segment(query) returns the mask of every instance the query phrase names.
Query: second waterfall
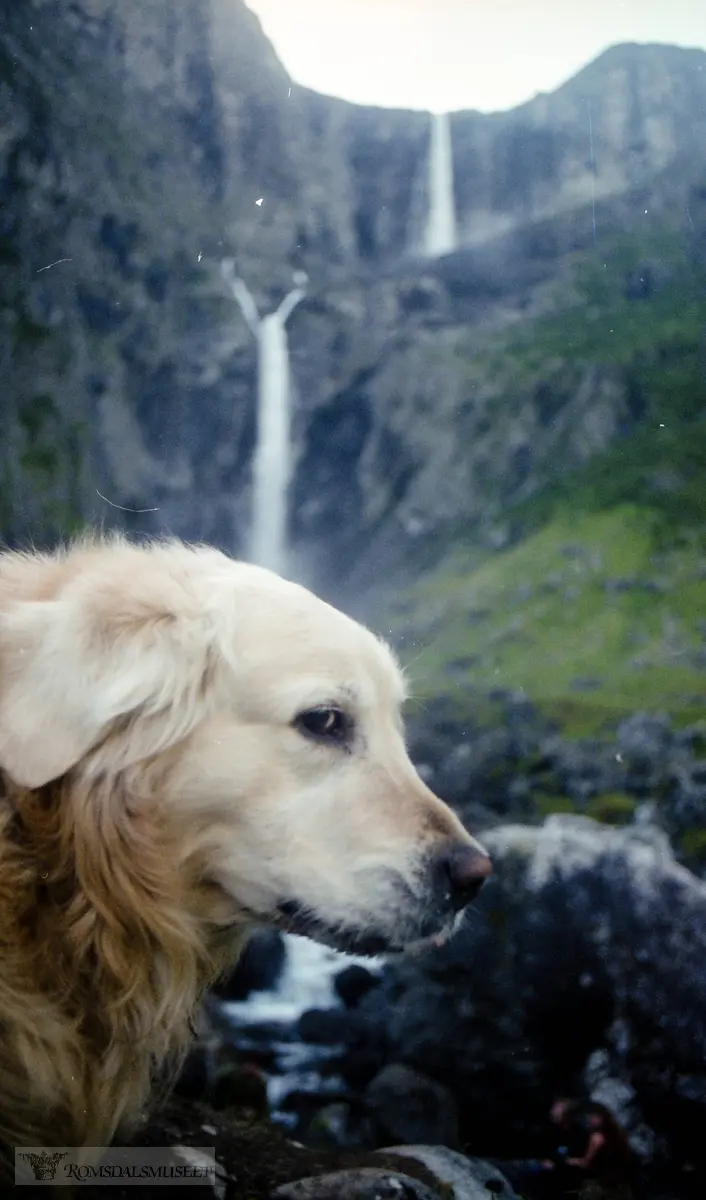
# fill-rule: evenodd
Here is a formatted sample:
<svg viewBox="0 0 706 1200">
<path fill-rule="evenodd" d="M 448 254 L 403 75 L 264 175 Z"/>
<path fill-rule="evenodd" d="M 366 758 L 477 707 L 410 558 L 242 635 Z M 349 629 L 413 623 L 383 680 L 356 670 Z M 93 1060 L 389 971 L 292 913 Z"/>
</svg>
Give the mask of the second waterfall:
<svg viewBox="0 0 706 1200">
<path fill-rule="evenodd" d="M 231 262 L 223 263 L 223 271 L 243 314 L 257 341 L 258 353 L 257 378 L 257 427 L 253 469 L 253 484 L 249 555 L 251 561 L 283 574 L 287 572 L 288 495 L 291 473 L 291 381 L 286 322 L 306 293 L 306 276 L 298 272 L 293 288 L 274 312 L 261 317 L 245 282 L 234 275 Z"/>
</svg>

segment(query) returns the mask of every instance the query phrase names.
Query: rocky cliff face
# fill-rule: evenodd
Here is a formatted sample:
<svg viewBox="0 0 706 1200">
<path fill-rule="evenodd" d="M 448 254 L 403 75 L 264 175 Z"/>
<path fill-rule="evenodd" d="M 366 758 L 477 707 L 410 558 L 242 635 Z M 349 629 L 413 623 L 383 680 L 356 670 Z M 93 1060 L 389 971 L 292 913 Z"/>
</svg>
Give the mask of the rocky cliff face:
<svg viewBox="0 0 706 1200">
<path fill-rule="evenodd" d="M 143 5 L 136 0 L 32 0 L 20 8 L 4 0 L 1 43 L 2 357 L 6 380 L 1 499 L 4 537 L 56 537 L 85 519 L 209 538 L 237 552 L 248 523 L 255 366 L 253 340 L 218 277 L 219 259 L 230 253 L 264 311 L 273 305 L 301 266 L 311 275 L 310 296 L 291 321 L 291 344 L 297 396 L 292 536 L 300 571 L 320 583 L 347 577 L 348 592 L 368 585 L 382 563 L 419 563 L 462 523 L 492 543 L 508 499 L 535 486 L 559 450 L 568 466 L 609 445 L 636 418 L 623 372 L 593 360 L 576 369 L 552 361 L 499 383 L 489 347 L 498 334 L 577 300 L 575 258 L 610 259 L 616 236 L 629 233 L 645 254 L 617 271 L 621 287 L 648 261 L 657 288 L 674 273 L 662 250 L 645 247 L 646 231 L 691 232 L 700 222 L 698 164 L 706 110 L 706 54 L 660 47 L 616 47 L 558 91 L 500 116 L 457 113 L 452 122 L 461 251 L 433 267 L 420 260 L 426 201 L 428 125 L 425 115 L 359 108 L 292 86 L 250 11 L 239 0 Z"/>
</svg>

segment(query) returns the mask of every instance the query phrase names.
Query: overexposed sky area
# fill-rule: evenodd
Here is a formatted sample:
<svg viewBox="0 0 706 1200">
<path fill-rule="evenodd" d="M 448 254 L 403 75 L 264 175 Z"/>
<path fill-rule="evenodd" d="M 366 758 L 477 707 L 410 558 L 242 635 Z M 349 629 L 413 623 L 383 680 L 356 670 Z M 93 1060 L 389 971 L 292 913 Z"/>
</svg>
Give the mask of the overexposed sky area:
<svg viewBox="0 0 706 1200">
<path fill-rule="evenodd" d="M 437 110 L 476 109 L 487 112 L 512 108 L 539 92 L 553 90 L 609 46 L 622 42 L 657 42 L 706 48 L 706 0 L 246 0 L 250 8 L 257 13 L 282 62 L 296 81 L 318 91 L 360 103 Z"/>
</svg>

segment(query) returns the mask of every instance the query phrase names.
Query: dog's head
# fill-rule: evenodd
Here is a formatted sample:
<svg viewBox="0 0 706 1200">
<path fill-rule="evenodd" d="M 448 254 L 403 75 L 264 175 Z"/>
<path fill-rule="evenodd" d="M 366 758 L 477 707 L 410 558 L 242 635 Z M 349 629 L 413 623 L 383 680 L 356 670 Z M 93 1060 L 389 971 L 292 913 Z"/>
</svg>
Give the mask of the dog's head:
<svg viewBox="0 0 706 1200">
<path fill-rule="evenodd" d="M 112 542 L 79 546 L 56 558 L 0 557 L 0 767 L 21 787 L 35 789 L 62 777 L 105 783 L 127 776 L 144 783 L 145 804 L 159 798 L 161 818 L 193 852 L 204 882 L 228 900 L 235 922 L 266 922 L 362 953 L 402 948 L 449 928 L 490 872 L 489 859 L 450 810 L 424 785 L 407 756 L 402 727 L 403 677 L 388 647 L 366 629 L 306 591 L 268 571 L 230 560 L 216 551 L 170 543 L 139 547 Z M 131 806 L 139 805 L 140 786 L 132 788 Z"/>
</svg>

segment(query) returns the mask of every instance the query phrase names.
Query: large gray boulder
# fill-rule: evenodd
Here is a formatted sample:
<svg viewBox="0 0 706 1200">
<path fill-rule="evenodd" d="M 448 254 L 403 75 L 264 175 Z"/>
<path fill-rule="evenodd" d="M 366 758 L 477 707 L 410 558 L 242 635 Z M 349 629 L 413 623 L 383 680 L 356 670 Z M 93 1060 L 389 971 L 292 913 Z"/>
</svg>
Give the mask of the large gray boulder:
<svg viewBox="0 0 706 1200">
<path fill-rule="evenodd" d="M 396 1154 L 419 1161 L 449 1190 L 454 1200 L 503 1200 L 517 1200 L 516 1194 L 505 1176 L 495 1167 L 481 1159 L 471 1158 L 443 1146 L 408 1145 L 386 1148 L 386 1155 Z"/>
<path fill-rule="evenodd" d="M 496 872 L 456 938 L 422 957 L 389 966 L 378 989 L 360 1005 L 373 1042 L 385 1032 L 387 1061 L 402 1062 L 449 1086 L 457 1098 L 463 1146 L 504 1159 L 534 1153 L 553 1096 L 568 1091 L 623 1097 L 624 1115 L 639 1151 L 662 1151 L 697 1162 L 704 1156 L 702 1131 L 706 1120 L 706 884 L 676 862 L 665 835 L 652 827 L 611 829 L 585 818 L 551 816 L 542 827 L 504 826 L 482 836 L 495 860 Z"/>
<path fill-rule="evenodd" d="M 421 1182 L 413 1179 L 403 1173 L 367 1167 L 348 1169 L 311 1177 L 282 1185 L 270 1193 L 270 1200 L 436 1200 L 438 1194 Z"/>
<path fill-rule="evenodd" d="M 308 1178 L 281 1186 L 271 1193 L 271 1200 L 430 1200 L 443 1195 L 458 1200 L 488 1200 L 491 1196 L 503 1200 L 518 1200 L 515 1192 L 499 1170 L 480 1159 L 470 1159 L 459 1153 L 441 1146 L 403 1145 L 384 1150 L 386 1157 L 397 1156 L 401 1159 L 399 1172 L 381 1168 L 354 1168 Z M 438 1190 L 408 1176 L 404 1171 L 404 1160 L 414 1160 L 421 1164 L 438 1184 Z"/>
</svg>

